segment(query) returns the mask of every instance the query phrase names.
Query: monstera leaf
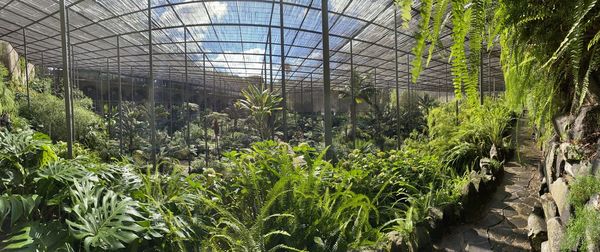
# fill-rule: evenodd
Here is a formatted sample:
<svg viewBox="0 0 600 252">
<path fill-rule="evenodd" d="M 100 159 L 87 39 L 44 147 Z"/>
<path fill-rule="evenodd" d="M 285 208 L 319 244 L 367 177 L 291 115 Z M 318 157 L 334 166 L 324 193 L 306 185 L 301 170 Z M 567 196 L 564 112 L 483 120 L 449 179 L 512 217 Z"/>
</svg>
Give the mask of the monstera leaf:
<svg viewBox="0 0 600 252">
<path fill-rule="evenodd" d="M 66 220 L 70 231 L 74 237 L 83 241 L 84 249 L 89 252 L 93 248 L 98 248 L 104 250 L 110 250 L 124 248 L 126 244 L 130 243 L 138 238 L 138 233 L 143 229 L 134 218 L 142 218 L 137 209 L 139 207 L 137 202 L 130 198 L 119 194 L 115 192 L 95 185 L 92 181 L 84 180 L 82 183 L 75 182 L 73 188 L 70 189 L 72 206 L 66 208 L 67 212 L 71 213 L 71 218 Z"/>
</svg>

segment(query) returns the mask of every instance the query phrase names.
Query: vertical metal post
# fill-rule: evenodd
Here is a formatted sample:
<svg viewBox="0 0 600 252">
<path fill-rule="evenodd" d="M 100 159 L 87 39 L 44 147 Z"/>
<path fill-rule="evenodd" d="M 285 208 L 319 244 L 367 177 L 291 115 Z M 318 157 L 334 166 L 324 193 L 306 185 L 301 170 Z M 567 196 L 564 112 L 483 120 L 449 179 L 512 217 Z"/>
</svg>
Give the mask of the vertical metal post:
<svg viewBox="0 0 600 252">
<path fill-rule="evenodd" d="M 372 101 L 376 104 L 378 104 L 378 100 L 376 99 L 378 99 L 377 90 L 377 69 L 375 66 L 374 71 L 374 86 L 373 84 L 374 92 L 374 101 Z"/>
<path fill-rule="evenodd" d="M 134 101 L 134 84 L 135 80 L 133 74 L 133 67 L 130 67 L 130 82 L 131 88 L 130 86 L 131 90 L 130 97 L 132 104 Z"/>
<path fill-rule="evenodd" d="M 216 70 L 213 74 L 213 80 L 212 97 L 212 104 L 211 104 L 213 112 L 216 112 L 217 110 L 217 105 L 216 86 Z"/>
<path fill-rule="evenodd" d="M 101 116 L 104 117 L 104 105 L 103 86 L 103 77 L 102 79 L 103 68 L 104 67 L 100 66 L 98 77 L 99 84 L 98 97 L 98 110 Z"/>
<path fill-rule="evenodd" d="M 303 82 L 301 82 L 300 85 L 300 108 L 298 112 L 304 111 L 303 110 L 304 101 L 303 90 Z"/>
<path fill-rule="evenodd" d="M 124 146 L 123 139 L 123 117 L 122 96 L 122 85 L 121 64 L 121 59 L 120 57 L 121 53 L 120 40 L 120 36 L 117 36 L 117 60 L 118 82 L 118 102 L 119 124 L 119 142 L 120 154 L 123 155 Z"/>
<path fill-rule="evenodd" d="M 497 98 L 496 85 L 496 79 L 494 79 L 496 78 L 492 79 L 493 85 L 493 94 L 494 98 Z"/>
<path fill-rule="evenodd" d="M 398 17 L 397 16 L 397 10 L 395 7 L 394 12 L 394 37 L 395 45 L 394 43 L 395 59 L 395 70 L 396 102 L 396 106 L 397 128 L 397 149 L 399 149 L 401 145 L 401 141 L 400 134 L 401 136 L 400 114 L 400 101 L 399 80 L 398 57 L 398 42 L 397 21 Z"/>
<path fill-rule="evenodd" d="M 329 39 L 328 4 L 328 0 L 321 0 L 322 32 L 323 56 L 323 66 L 324 108 L 324 136 L 325 146 L 329 148 L 326 155 L 327 159 L 334 160 L 334 152 L 332 142 L 332 123 L 331 104 L 330 75 L 330 64 Z"/>
<path fill-rule="evenodd" d="M 172 66 L 169 66 L 168 71 L 168 76 L 169 104 L 169 111 L 170 109 L 169 118 L 169 132 L 172 134 L 174 131 L 173 123 L 174 119 L 173 97 L 174 85 L 173 86 L 172 76 Z"/>
<path fill-rule="evenodd" d="M 30 99 L 29 80 L 28 61 L 27 44 L 26 33 L 26 29 L 23 29 L 23 35 L 24 51 L 25 69 L 26 87 L 27 103 L 28 109 L 29 111 L 31 106 L 30 103 Z"/>
<path fill-rule="evenodd" d="M 205 112 L 207 109 L 207 92 L 206 71 L 206 54 L 203 54 L 203 105 Z M 203 121 L 204 134 L 205 152 L 205 166 L 208 167 L 209 156 L 208 141 L 208 132 L 206 119 L 206 115 L 205 115 L 202 121 Z M 216 68 L 214 71 L 216 72 Z M 214 79 L 214 74 L 213 77 Z"/>
<path fill-rule="evenodd" d="M 351 75 L 350 82 L 351 104 L 350 110 L 351 118 L 351 125 L 352 129 L 351 133 L 352 149 L 356 148 L 356 129 L 357 131 L 356 124 L 356 114 L 355 89 L 356 89 L 355 85 L 359 83 L 355 83 L 355 78 L 357 78 L 355 75 L 354 71 L 353 56 L 353 41 L 351 38 L 350 43 L 350 67 Z"/>
<path fill-rule="evenodd" d="M 72 95 L 71 94 L 70 75 L 69 70 L 70 70 L 68 37 L 66 32 L 68 24 L 66 18 L 66 11 L 65 0 L 60 0 L 60 11 L 61 33 L 62 58 L 63 66 L 63 80 L 65 103 L 66 123 L 68 135 L 67 144 L 67 156 L 69 159 L 73 158 L 73 118 L 71 112 L 71 99 Z"/>
<path fill-rule="evenodd" d="M 270 88 L 269 86 L 270 92 L 273 92 L 273 68 L 272 49 L 272 38 L 271 27 L 269 27 L 269 68 L 270 74 L 269 72 L 270 80 Z"/>
<path fill-rule="evenodd" d="M 112 110 L 112 105 L 111 86 L 111 81 L 110 64 L 108 56 L 106 59 L 107 71 L 107 86 L 108 106 L 108 114 L 107 118 L 108 132 L 109 139 L 112 135 L 112 121 L 111 119 L 113 115 Z"/>
<path fill-rule="evenodd" d="M 156 147 L 155 116 L 154 78 L 153 65 L 153 53 L 152 20 L 151 4 L 152 0 L 147 1 L 148 6 L 147 10 L 148 20 L 149 46 L 149 77 L 148 81 L 149 89 L 148 96 L 149 94 L 150 120 L 150 126 L 151 130 L 150 139 L 152 146 L 151 159 L 153 168 L 156 170 L 157 166 L 156 153 L 157 152 Z"/>
<path fill-rule="evenodd" d="M 407 101 L 408 119 L 408 126 L 409 130 L 411 128 L 413 124 L 412 123 L 413 118 L 412 117 L 412 113 L 413 109 L 411 87 L 412 82 L 411 77 L 411 76 L 410 55 L 411 54 L 407 54 L 406 67 L 407 65 Z"/>
<path fill-rule="evenodd" d="M 191 156 L 190 131 L 191 111 L 189 101 L 189 97 L 187 97 L 188 91 L 188 60 L 187 37 L 187 29 L 185 25 L 184 28 L 184 69 L 185 75 L 184 94 L 185 94 L 183 98 L 185 101 L 187 114 L 186 123 L 187 128 L 186 133 L 186 143 L 188 151 L 190 151 L 190 155 L 188 158 L 188 172 L 191 172 L 191 164 L 192 160 Z"/>
<path fill-rule="evenodd" d="M 491 91 L 491 68 L 490 57 L 491 52 L 487 54 L 487 66 L 488 70 L 487 83 L 487 88 L 488 94 L 490 97 L 492 96 Z"/>
<path fill-rule="evenodd" d="M 313 92 L 314 94 L 313 83 L 313 77 L 311 72 L 310 77 L 310 104 L 311 104 L 310 108 L 310 112 L 314 114 L 314 97 Z"/>
<path fill-rule="evenodd" d="M 449 75 L 448 74 L 448 65 L 446 62 L 445 67 L 445 74 L 446 76 L 445 81 L 444 79 L 446 85 L 449 83 L 447 83 Z M 446 103 L 449 101 L 448 96 L 449 98 L 449 93 L 450 92 L 446 91 L 445 97 Z"/>
<path fill-rule="evenodd" d="M 44 53 L 45 52 L 41 51 L 41 75 L 45 77 L 46 75 L 46 70 L 48 70 L 44 68 L 45 64 L 44 63 Z"/>
<path fill-rule="evenodd" d="M 284 31 L 284 20 L 283 13 L 284 11 L 283 0 L 280 0 L 280 26 L 281 62 L 281 77 L 282 75 L 281 82 L 281 88 L 283 108 L 282 107 L 283 118 L 282 122 L 284 137 L 284 141 L 288 141 L 287 122 L 287 108 L 286 85 L 286 79 L 285 58 L 285 54 Z"/>
</svg>

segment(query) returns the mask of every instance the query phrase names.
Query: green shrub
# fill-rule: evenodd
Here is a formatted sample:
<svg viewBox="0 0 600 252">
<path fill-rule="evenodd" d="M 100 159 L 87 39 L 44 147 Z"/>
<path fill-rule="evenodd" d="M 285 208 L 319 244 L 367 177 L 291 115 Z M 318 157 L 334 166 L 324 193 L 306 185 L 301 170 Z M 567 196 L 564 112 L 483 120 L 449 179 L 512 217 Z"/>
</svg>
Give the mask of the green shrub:
<svg viewBox="0 0 600 252">
<path fill-rule="evenodd" d="M 66 141 L 68 137 L 65 119 L 66 121 L 65 105 L 64 100 L 47 93 L 43 93 L 31 92 L 31 106 L 29 110 L 26 101 L 20 101 L 19 108 L 19 112 L 23 117 L 27 118 L 34 128 L 39 130 L 51 136 L 52 140 L 62 141 Z M 74 115 L 74 134 L 77 140 L 88 146 L 93 147 L 103 142 L 104 136 L 97 135 L 97 132 L 101 132 L 103 122 L 100 117 L 91 110 L 91 101 L 88 97 L 87 99 L 75 100 L 73 105 Z"/>
<path fill-rule="evenodd" d="M 598 237 L 600 237 L 600 211 L 591 206 L 585 205 L 593 195 L 600 193 L 600 179 L 592 176 L 585 176 L 577 179 L 571 186 L 569 194 L 569 200 L 575 209 L 575 215 L 573 219 L 572 217 L 567 225 L 564 241 L 561 245 L 562 249 L 566 250 L 570 250 L 574 248 L 582 248 L 582 250 L 587 249 L 588 245 L 597 246 L 599 245 Z"/>
</svg>

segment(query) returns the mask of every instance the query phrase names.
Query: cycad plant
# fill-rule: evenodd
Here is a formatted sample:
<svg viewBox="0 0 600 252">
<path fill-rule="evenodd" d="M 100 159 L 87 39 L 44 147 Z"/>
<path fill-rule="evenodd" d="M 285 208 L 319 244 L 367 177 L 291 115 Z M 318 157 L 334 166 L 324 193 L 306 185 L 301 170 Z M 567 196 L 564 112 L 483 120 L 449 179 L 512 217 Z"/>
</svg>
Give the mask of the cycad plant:
<svg viewBox="0 0 600 252">
<path fill-rule="evenodd" d="M 280 104 L 282 99 L 272 92 L 265 88 L 254 85 L 250 85 L 244 90 L 242 90 L 243 99 L 238 100 L 236 106 L 248 111 L 252 119 L 252 122 L 259 133 L 262 139 L 268 139 L 271 135 L 273 128 L 268 122 L 275 111 L 281 110 Z"/>
</svg>

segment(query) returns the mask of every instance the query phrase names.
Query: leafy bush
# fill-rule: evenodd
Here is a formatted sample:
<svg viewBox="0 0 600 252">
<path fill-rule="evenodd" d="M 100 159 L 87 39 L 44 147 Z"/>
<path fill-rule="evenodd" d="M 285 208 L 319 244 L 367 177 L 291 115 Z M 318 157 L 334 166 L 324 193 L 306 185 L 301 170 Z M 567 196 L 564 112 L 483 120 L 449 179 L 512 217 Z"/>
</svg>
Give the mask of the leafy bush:
<svg viewBox="0 0 600 252">
<path fill-rule="evenodd" d="M 576 179 L 574 183 L 571 186 L 569 194 L 569 200 L 575 209 L 575 217 L 570 219 L 567 225 L 564 241 L 561 245 L 562 249 L 569 250 L 576 248 L 582 248 L 583 251 L 589 247 L 597 248 L 600 244 L 597 239 L 600 237 L 600 211 L 592 206 L 586 205 L 587 201 L 594 195 L 600 193 L 600 179 L 593 176 L 587 176 Z"/>
<path fill-rule="evenodd" d="M 502 155 L 506 153 L 513 147 L 506 144 L 511 133 L 512 121 L 514 117 L 514 113 L 508 108 L 503 100 L 494 101 L 486 98 L 483 106 L 475 106 L 465 103 L 458 105 L 454 103 L 448 103 L 441 107 L 432 109 L 428 117 L 428 129 L 430 150 L 443 159 L 443 163 L 455 168 L 460 173 L 475 167 L 478 163 L 479 158 L 484 157 L 488 157 L 492 146 L 495 146 Z"/>
<path fill-rule="evenodd" d="M 31 106 L 29 110 L 25 101 L 19 104 L 19 112 L 23 117 L 27 118 L 34 128 L 38 129 L 49 135 L 55 140 L 66 141 L 68 137 L 65 120 L 65 105 L 64 100 L 47 93 L 39 93 L 31 92 Z M 74 107 L 74 132 L 76 139 L 88 146 L 95 146 L 103 141 L 101 137 L 90 135 L 101 131 L 102 119 L 91 110 L 89 98 L 81 100 L 75 100 L 73 105 Z"/>
</svg>

